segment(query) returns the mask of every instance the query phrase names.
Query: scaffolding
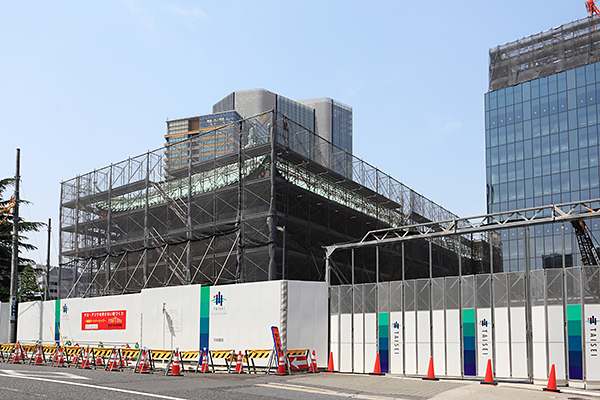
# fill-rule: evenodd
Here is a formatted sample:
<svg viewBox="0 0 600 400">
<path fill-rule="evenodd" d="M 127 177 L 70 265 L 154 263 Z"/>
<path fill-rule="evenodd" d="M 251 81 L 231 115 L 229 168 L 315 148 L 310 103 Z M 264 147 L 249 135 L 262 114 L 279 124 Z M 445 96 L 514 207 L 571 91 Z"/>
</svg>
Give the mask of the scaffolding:
<svg viewBox="0 0 600 400">
<path fill-rule="evenodd" d="M 132 293 L 148 288 L 193 284 L 212 285 L 282 279 L 325 280 L 322 246 L 358 239 L 371 230 L 457 218 L 452 213 L 369 164 L 342 150 L 279 112 L 271 111 L 217 127 L 207 135 L 216 142 L 206 147 L 207 136 L 192 137 L 71 179 L 61 184 L 59 268 L 72 270 L 74 278 L 68 297 L 88 297 Z"/>
<path fill-rule="evenodd" d="M 593 19 L 586 17 L 542 32 L 489 50 L 489 91 L 494 91 L 535 79 L 545 77 L 559 72 L 600 61 L 600 19 Z"/>
</svg>

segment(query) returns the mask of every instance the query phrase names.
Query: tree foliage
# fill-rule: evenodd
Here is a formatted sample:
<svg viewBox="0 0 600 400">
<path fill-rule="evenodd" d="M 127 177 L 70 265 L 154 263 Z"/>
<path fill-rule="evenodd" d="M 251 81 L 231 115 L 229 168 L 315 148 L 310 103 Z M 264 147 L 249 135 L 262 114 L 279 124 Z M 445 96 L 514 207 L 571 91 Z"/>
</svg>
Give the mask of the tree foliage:
<svg viewBox="0 0 600 400">
<path fill-rule="evenodd" d="M 12 259 L 12 243 L 13 217 L 12 212 L 5 221 L 0 226 L 0 301 L 8 301 L 10 296 L 10 279 Z M 39 222 L 29 222 L 20 217 L 19 228 L 19 252 L 35 250 L 35 246 L 27 242 L 28 238 L 23 234 L 29 232 L 35 232 L 40 230 L 46 224 Z M 0 207 L 7 207 L 10 203 L 11 195 L 6 195 L 5 191 L 15 183 L 13 178 L 0 179 Z M 19 256 L 18 263 L 20 273 L 27 266 L 34 263 L 34 261 Z M 26 201 L 20 200 L 19 204 L 26 204 Z M 6 216 L 2 215 L 1 220 Z"/>
</svg>

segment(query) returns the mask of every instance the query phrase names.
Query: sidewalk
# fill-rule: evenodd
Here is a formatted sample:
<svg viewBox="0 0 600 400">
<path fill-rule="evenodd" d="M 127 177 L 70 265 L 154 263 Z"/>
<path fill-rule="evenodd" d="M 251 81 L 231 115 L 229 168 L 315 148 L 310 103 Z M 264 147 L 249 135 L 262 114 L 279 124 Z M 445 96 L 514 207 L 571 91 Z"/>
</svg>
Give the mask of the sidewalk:
<svg viewBox="0 0 600 400">
<path fill-rule="evenodd" d="M 475 400 L 488 399 L 495 400 L 546 399 L 600 399 L 600 391 L 585 390 L 564 388 L 569 393 L 562 393 L 544 392 L 541 386 L 537 386 L 525 384 L 501 383 L 497 386 L 483 385 L 475 381 L 452 380 L 426 381 L 416 378 L 407 378 L 390 375 L 384 376 L 376 376 L 345 374 L 329 374 L 321 373 L 291 377 L 280 383 L 271 383 L 291 390 L 316 391 L 323 393 L 322 389 L 330 390 L 330 394 L 345 397 L 367 398 L 394 399 L 412 399 L 416 400 L 427 399 L 454 399 Z"/>
</svg>

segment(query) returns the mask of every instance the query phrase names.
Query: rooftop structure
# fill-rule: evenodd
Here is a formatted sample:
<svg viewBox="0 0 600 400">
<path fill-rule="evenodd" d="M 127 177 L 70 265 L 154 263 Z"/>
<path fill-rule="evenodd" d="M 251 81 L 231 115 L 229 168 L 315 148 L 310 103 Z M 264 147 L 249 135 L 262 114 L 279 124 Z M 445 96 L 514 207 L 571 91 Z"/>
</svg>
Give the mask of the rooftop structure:
<svg viewBox="0 0 600 400">
<path fill-rule="evenodd" d="M 489 91 L 494 91 L 535 79 L 544 77 L 570 69 L 593 63 L 600 60 L 600 19 L 583 18 L 578 20 L 490 49 L 489 54 Z"/>
</svg>

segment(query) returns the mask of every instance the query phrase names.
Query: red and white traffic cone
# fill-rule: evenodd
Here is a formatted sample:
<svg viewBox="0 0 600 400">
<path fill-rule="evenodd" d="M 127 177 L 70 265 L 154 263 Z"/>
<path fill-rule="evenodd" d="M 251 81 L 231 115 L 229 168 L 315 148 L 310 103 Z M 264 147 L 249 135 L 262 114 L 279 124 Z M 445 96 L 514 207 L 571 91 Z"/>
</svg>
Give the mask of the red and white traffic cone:
<svg viewBox="0 0 600 400">
<path fill-rule="evenodd" d="M 239 352 L 236 364 L 235 373 L 242 373 L 243 371 L 243 360 L 242 355 L 240 350 Z"/>
<path fill-rule="evenodd" d="M 285 357 L 283 353 L 279 356 L 278 368 L 277 375 L 288 375 L 287 369 L 286 366 Z"/>
<path fill-rule="evenodd" d="M 311 355 L 311 369 L 313 373 L 317 373 L 318 372 L 316 358 L 315 350 L 314 349 Z"/>
<path fill-rule="evenodd" d="M 119 361 L 117 355 L 116 349 L 114 348 L 113 348 L 107 368 L 108 371 L 119 371 Z"/>
<path fill-rule="evenodd" d="M 37 365 L 42 365 L 43 363 L 43 357 L 42 352 L 41 345 L 38 344 L 37 346 L 37 350 L 34 359 L 34 363 Z"/>
<path fill-rule="evenodd" d="M 382 373 L 381 372 L 380 358 L 379 353 L 377 353 L 374 367 L 374 371 L 369 375 L 386 375 Z"/>
<path fill-rule="evenodd" d="M 206 348 L 204 348 L 203 353 L 202 363 L 201 370 L 202 373 L 206 373 L 209 372 L 208 363 L 208 358 L 207 354 L 208 352 Z"/>
<path fill-rule="evenodd" d="M 323 372 L 329 373 L 333 373 L 337 372 L 334 368 L 333 354 L 331 351 L 330 354 L 328 363 L 328 367 L 326 371 Z"/>
<path fill-rule="evenodd" d="M 103 361 L 103 357 L 101 355 L 97 355 L 95 359 L 95 363 L 96 367 L 103 367 L 104 365 Z"/>
<path fill-rule="evenodd" d="M 74 353 L 73 357 L 71 361 L 71 362 L 74 366 L 76 368 L 79 362 L 79 359 L 81 354 L 81 350 L 78 352 Z"/>
<path fill-rule="evenodd" d="M 89 348 L 88 346 L 87 350 L 82 358 L 81 369 L 91 369 L 90 362 L 90 355 Z"/>
<path fill-rule="evenodd" d="M 57 349 L 57 353 L 55 357 L 55 366 L 58 367 L 66 367 L 65 363 L 65 359 L 62 347 L 59 346 Z"/>
<path fill-rule="evenodd" d="M 170 368 L 170 372 L 169 374 L 169 369 L 167 369 L 167 374 L 165 375 L 172 376 L 183 376 L 181 373 L 180 359 L 179 354 L 179 348 L 177 348 L 172 358 L 172 360 Z"/>
<path fill-rule="evenodd" d="M 439 379 L 435 377 L 434 369 L 433 356 L 431 356 L 427 375 L 425 378 L 421 378 L 424 380 L 439 380 Z"/>
</svg>

